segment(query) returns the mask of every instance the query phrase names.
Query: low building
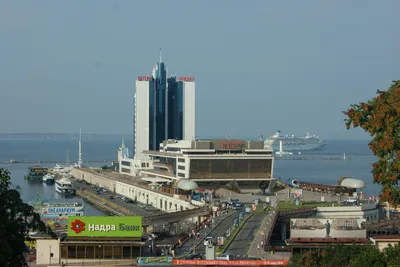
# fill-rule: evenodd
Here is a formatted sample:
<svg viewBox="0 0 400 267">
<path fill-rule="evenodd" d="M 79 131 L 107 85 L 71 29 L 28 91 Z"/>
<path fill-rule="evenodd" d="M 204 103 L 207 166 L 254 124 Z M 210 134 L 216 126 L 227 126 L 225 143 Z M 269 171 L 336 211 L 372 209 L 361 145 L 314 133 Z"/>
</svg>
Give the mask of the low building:
<svg viewBox="0 0 400 267">
<path fill-rule="evenodd" d="M 185 140 L 167 140 L 160 144 L 160 151 L 143 151 L 144 159 L 138 160 L 124 158 L 120 158 L 121 173 L 133 175 L 140 174 L 140 176 L 155 178 L 163 178 L 172 182 L 181 179 L 189 179 L 196 182 L 201 188 L 211 188 L 221 186 L 235 180 L 241 189 L 255 188 L 259 188 L 261 182 L 267 182 L 271 188 L 275 180 L 273 177 L 273 171 L 274 159 L 272 155 L 272 150 L 264 149 L 263 141 L 226 140 L 224 139 L 217 139 L 213 140 L 197 140 L 193 141 Z"/>
<path fill-rule="evenodd" d="M 371 237 L 370 238 L 371 242 L 381 251 L 385 250 L 384 249 L 390 245 L 395 246 L 393 245 L 399 244 L 400 240 L 400 235 L 379 235 Z"/>
<path fill-rule="evenodd" d="M 32 237 L 36 240 L 37 265 L 43 264 L 50 265 L 65 263 L 66 265 L 74 263 L 82 263 L 95 260 L 100 264 L 111 260 L 115 262 L 119 260 L 126 260 L 134 262 L 136 258 L 141 256 L 141 249 L 143 244 L 142 240 L 142 217 L 138 216 L 128 216 L 124 217 L 110 216 L 80 216 L 76 217 L 69 217 L 68 224 L 68 233 L 57 238 L 53 238 L 44 234 L 38 234 Z"/>
</svg>

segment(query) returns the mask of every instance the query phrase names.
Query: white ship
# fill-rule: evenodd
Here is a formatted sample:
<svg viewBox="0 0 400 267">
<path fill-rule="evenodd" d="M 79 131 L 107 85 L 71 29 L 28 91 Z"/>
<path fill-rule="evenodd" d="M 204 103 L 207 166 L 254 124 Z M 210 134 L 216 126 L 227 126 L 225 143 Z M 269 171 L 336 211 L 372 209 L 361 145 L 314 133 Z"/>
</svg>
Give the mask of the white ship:
<svg viewBox="0 0 400 267">
<path fill-rule="evenodd" d="M 264 142 L 264 149 L 272 149 L 275 151 L 280 151 L 280 141 L 282 141 L 282 151 L 300 151 L 315 150 L 323 148 L 327 144 L 316 135 L 311 135 L 308 133 L 303 137 L 298 137 L 294 135 L 282 135 L 280 131 L 277 131 L 274 135 L 268 138 Z"/>
<path fill-rule="evenodd" d="M 50 185 L 54 184 L 55 180 L 54 181 L 54 176 L 51 174 L 48 174 L 44 175 L 42 179 L 44 183 L 45 183 L 49 185 Z"/>
<path fill-rule="evenodd" d="M 61 178 L 55 182 L 55 191 L 60 194 L 67 197 L 70 196 L 75 196 L 76 194 L 76 190 L 73 188 L 72 183 L 68 178 Z"/>
</svg>

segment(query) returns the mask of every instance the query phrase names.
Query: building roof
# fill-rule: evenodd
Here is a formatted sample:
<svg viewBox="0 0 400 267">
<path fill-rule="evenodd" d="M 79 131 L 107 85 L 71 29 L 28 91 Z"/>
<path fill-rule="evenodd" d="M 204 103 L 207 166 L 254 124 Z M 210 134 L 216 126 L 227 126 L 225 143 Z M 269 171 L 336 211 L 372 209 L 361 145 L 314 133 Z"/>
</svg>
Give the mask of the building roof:
<svg viewBox="0 0 400 267">
<path fill-rule="evenodd" d="M 379 235 L 371 237 L 372 239 L 377 240 L 400 240 L 400 235 Z"/>
<path fill-rule="evenodd" d="M 365 188 L 366 186 L 364 181 L 357 179 L 349 178 L 345 178 L 341 181 L 340 185 L 344 187 L 353 188 Z"/>
<path fill-rule="evenodd" d="M 143 177 L 140 179 L 145 181 L 158 183 L 159 182 L 170 182 L 172 181 L 164 178 L 156 177 Z"/>
<path fill-rule="evenodd" d="M 177 187 L 180 189 L 187 191 L 194 190 L 198 189 L 199 187 L 197 183 L 191 180 L 187 179 L 180 179 L 178 183 L 177 182 Z"/>
</svg>

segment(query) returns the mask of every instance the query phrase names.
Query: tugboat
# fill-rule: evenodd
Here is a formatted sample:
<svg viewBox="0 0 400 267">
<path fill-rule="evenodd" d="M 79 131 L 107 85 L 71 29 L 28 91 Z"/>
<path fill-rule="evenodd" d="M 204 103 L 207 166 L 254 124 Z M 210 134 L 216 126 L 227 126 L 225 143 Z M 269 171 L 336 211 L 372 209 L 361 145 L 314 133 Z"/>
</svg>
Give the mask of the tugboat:
<svg viewBox="0 0 400 267">
<path fill-rule="evenodd" d="M 55 183 L 54 176 L 48 173 L 49 174 L 44 175 L 42 179 L 44 180 L 42 181 L 48 185 L 51 185 Z"/>
<path fill-rule="evenodd" d="M 72 182 L 67 178 L 61 178 L 55 182 L 55 191 L 63 196 L 67 197 L 71 197 L 76 196 L 76 191 L 72 186 Z"/>
<path fill-rule="evenodd" d="M 32 166 L 28 168 L 28 169 L 27 175 L 24 176 L 25 179 L 35 179 L 33 180 L 42 179 L 47 173 L 48 175 L 48 168 L 46 168 L 42 167 L 38 165 L 36 166 Z"/>
</svg>

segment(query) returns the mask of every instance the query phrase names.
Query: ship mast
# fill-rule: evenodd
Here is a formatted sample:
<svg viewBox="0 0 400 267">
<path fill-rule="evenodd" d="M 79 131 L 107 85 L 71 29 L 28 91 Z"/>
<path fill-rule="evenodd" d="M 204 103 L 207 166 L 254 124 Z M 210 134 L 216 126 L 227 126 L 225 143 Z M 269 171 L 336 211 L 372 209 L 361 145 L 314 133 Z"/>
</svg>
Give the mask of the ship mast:
<svg viewBox="0 0 400 267">
<path fill-rule="evenodd" d="M 82 153 L 81 148 L 82 150 L 81 137 L 81 130 L 80 128 L 79 139 L 79 150 L 78 154 L 79 152 L 78 157 L 78 167 L 80 168 L 82 164 Z"/>
</svg>

